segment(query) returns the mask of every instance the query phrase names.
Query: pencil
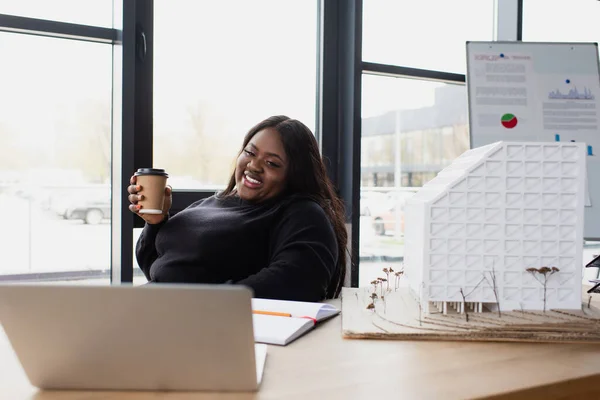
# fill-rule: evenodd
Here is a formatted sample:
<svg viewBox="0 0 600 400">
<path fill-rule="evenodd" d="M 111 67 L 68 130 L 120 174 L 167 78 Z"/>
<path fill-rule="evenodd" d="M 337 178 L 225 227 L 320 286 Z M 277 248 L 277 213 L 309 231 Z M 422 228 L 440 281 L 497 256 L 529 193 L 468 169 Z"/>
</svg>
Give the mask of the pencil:
<svg viewBox="0 0 600 400">
<path fill-rule="evenodd" d="M 253 314 L 269 315 L 274 316 L 290 317 L 293 316 L 289 313 L 278 312 L 268 311 L 257 310 L 253 310 Z"/>
</svg>

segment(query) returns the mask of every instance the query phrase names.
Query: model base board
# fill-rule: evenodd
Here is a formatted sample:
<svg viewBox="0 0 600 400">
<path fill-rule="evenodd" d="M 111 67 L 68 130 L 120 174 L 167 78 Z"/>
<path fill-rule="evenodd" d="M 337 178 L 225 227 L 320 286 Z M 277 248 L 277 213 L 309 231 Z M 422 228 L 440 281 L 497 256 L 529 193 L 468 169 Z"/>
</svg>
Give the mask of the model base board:
<svg viewBox="0 0 600 400">
<path fill-rule="evenodd" d="M 364 288 L 342 288 L 342 325 L 343 337 L 358 339 L 433 340 L 472 341 L 558 342 L 565 343 L 571 342 L 600 343 L 600 309 L 597 295 L 584 294 L 581 310 L 556 310 L 538 311 L 518 310 L 498 313 L 483 307 L 482 312 L 477 312 L 475 304 L 456 302 L 446 303 L 446 315 L 431 306 L 429 315 L 425 313 L 406 286 L 381 292 L 377 290 L 377 298 L 372 299 L 373 287 Z"/>
</svg>

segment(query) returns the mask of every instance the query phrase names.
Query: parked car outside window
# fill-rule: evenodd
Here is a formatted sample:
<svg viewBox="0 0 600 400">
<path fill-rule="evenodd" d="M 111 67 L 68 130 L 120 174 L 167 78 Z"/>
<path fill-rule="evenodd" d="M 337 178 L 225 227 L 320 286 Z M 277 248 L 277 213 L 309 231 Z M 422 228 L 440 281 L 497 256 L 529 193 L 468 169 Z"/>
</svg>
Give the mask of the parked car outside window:
<svg viewBox="0 0 600 400">
<path fill-rule="evenodd" d="M 387 198 L 385 193 L 381 192 L 373 191 L 361 191 L 360 204 L 360 216 L 370 216 L 373 212 L 377 211 L 386 207 Z"/>
</svg>

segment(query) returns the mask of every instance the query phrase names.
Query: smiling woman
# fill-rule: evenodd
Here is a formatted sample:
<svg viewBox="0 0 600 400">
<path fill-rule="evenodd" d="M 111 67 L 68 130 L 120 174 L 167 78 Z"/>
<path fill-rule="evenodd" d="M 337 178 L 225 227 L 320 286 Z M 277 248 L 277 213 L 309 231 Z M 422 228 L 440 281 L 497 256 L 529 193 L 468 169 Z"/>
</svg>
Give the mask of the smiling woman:
<svg viewBox="0 0 600 400">
<path fill-rule="evenodd" d="M 280 135 L 274 128 L 266 128 L 255 134 L 239 155 L 236 166 L 235 181 L 238 194 L 241 198 L 250 201 L 257 201 L 266 200 L 280 194 L 285 189 L 285 179 L 287 171 L 287 158 Z"/>
<path fill-rule="evenodd" d="M 233 172 L 225 190 L 209 198 L 198 201 L 174 216 L 169 216 L 167 208 L 154 225 L 147 222 L 137 244 L 136 253 L 138 264 L 150 282 L 191 283 L 227 283 L 245 285 L 253 289 L 255 297 L 308 301 L 317 301 L 338 296 L 345 276 L 347 234 L 344 223 L 344 208 L 327 175 L 314 135 L 303 123 L 285 116 L 273 116 L 257 124 L 246 135 Z M 139 189 L 133 176 L 132 185 L 128 187 L 131 211 L 139 213 Z M 167 188 L 168 206 L 172 192 Z"/>
</svg>

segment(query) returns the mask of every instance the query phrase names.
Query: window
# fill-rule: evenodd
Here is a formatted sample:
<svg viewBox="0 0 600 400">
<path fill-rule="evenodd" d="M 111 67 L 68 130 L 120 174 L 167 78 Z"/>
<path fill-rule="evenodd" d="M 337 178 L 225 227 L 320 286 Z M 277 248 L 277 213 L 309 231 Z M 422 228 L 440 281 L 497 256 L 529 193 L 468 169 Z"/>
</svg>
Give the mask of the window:
<svg viewBox="0 0 600 400">
<path fill-rule="evenodd" d="M 494 0 L 459 0 L 455 1 L 439 0 L 418 1 L 410 0 L 387 1 L 383 0 L 365 0 L 363 4 L 363 61 L 458 73 L 466 73 L 466 41 L 493 40 Z"/>
<path fill-rule="evenodd" d="M 169 183 L 176 189 L 215 189 L 226 185 L 243 138 L 249 129 L 264 118 L 277 114 L 284 114 L 302 121 L 314 132 L 316 121 L 317 21 L 317 2 L 305 0 L 219 1 L 155 0 L 154 61 L 154 165 L 165 169 L 170 173 Z"/>
<path fill-rule="evenodd" d="M 403 208 L 407 199 L 457 157 L 469 148 L 466 88 L 462 85 L 458 85 L 411 79 L 386 77 L 364 74 L 362 90 L 362 137 L 360 225 L 360 286 L 366 286 L 384 268 L 402 262 L 404 253 L 403 230 L 404 219 Z"/>
<path fill-rule="evenodd" d="M 560 0 L 523 0 L 523 41 L 569 42 L 600 42 L 600 31 L 597 26 L 600 19 L 600 2 L 592 0 L 571 0 L 567 2 Z"/>
<path fill-rule="evenodd" d="M 107 276 L 110 269 L 110 194 L 112 62 L 113 47 L 109 45 L 0 32 L 3 60 L 8 61 L 0 63 L 0 182 L 0 207 L 3 211 L 2 226 L 0 230 L 0 252 L 2 259 L 0 266 L 0 280 L 23 279 L 24 275 L 36 278 L 57 280 L 98 274 Z"/>
<path fill-rule="evenodd" d="M 113 27 L 113 0 L 35 0 L 0 0 L 0 14 L 6 14 L 18 16 L 88 25 L 107 27 Z"/>
</svg>

